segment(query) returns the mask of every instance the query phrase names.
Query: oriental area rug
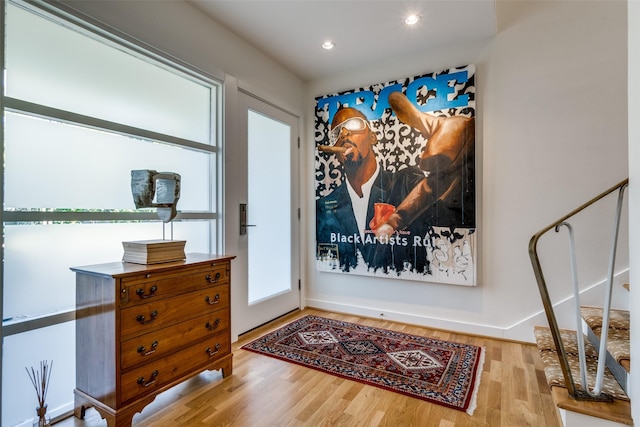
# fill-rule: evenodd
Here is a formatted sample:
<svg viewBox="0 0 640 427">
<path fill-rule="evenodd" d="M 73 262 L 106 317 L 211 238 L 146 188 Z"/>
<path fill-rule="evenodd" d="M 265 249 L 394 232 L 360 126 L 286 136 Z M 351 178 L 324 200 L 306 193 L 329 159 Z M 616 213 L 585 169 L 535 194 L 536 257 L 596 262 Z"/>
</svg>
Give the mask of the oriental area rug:
<svg viewBox="0 0 640 427">
<path fill-rule="evenodd" d="M 484 351 L 481 347 L 420 336 L 308 315 L 244 345 L 243 349 L 301 365 L 340 377 L 360 382 L 465 412 L 472 415 L 476 405 L 476 397 L 484 360 Z"/>
</svg>

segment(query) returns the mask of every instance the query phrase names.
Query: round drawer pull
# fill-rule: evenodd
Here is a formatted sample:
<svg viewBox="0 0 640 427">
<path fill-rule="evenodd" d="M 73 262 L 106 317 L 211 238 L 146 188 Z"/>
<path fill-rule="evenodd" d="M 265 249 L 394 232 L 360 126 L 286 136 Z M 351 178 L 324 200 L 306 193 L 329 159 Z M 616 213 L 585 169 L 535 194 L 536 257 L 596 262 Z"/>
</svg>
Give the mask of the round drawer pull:
<svg viewBox="0 0 640 427">
<path fill-rule="evenodd" d="M 145 325 L 152 323 L 154 321 L 158 314 L 157 310 L 154 310 L 154 311 L 150 313 L 150 319 L 146 320 L 145 316 L 143 315 L 139 315 L 135 318 L 140 324 Z"/>
</svg>

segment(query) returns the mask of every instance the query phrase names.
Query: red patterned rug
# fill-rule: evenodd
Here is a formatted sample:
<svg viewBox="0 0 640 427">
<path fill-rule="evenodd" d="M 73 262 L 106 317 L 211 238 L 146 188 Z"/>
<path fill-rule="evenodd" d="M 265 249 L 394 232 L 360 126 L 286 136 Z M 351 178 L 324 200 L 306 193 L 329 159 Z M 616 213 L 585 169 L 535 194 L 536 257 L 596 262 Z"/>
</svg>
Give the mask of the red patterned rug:
<svg viewBox="0 0 640 427">
<path fill-rule="evenodd" d="M 485 354 L 481 347 L 413 335 L 314 316 L 306 316 L 246 344 L 241 348 L 322 371 L 331 374 L 407 395 L 472 414 L 476 405 L 476 397 Z"/>
</svg>

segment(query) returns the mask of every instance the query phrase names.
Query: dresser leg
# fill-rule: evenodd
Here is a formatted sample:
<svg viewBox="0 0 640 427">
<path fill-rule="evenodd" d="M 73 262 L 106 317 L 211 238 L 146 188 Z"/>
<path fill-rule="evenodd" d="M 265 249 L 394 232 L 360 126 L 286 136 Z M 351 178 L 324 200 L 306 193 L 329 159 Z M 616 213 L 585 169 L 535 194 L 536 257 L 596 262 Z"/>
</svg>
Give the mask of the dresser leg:
<svg viewBox="0 0 640 427">
<path fill-rule="evenodd" d="M 79 412 L 76 412 L 76 416 L 76 417 L 80 419 L 84 419 L 84 418 L 86 414 L 86 409 L 87 409 L 83 404 L 82 406 L 76 410 L 76 411 L 79 409 Z"/>
<path fill-rule="evenodd" d="M 233 365 L 232 361 L 233 355 L 232 353 L 221 360 L 217 362 L 214 368 L 212 369 L 216 370 L 220 369 L 222 373 L 223 378 L 225 378 L 233 374 Z"/>
<path fill-rule="evenodd" d="M 107 422 L 108 427 L 131 427 L 132 425 L 132 415 L 126 415 L 122 416 L 116 416 L 116 418 L 111 422 L 110 423 L 108 419 Z"/>
<path fill-rule="evenodd" d="M 84 419 L 86 411 L 87 408 L 91 406 L 85 399 L 83 399 L 76 393 L 74 396 L 74 416 L 79 419 Z"/>
<path fill-rule="evenodd" d="M 222 369 L 222 374 L 224 379 L 225 378 L 231 375 L 232 375 L 233 371 L 232 361 L 230 359 L 229 362 L 227 366 Z"/>
<path fill-rule="evenodd" d="M 115 410 L 77 389 L 74 392 L 74 415 L 78 418 L 83 419 L 87 408 L 94 407 L 101 417 L 107 421 L 107 427 L 132 427 L 132 417 L 137 413 L 140 412 L 155 399 L 155 395 L 149 396 L 139 400 L 134 403 L 117 410 Z"/>
<path fill-rule="evenodd" d="M 105 407 L 98 401 L 76 389 L 74 392 L 74 417 L 81 419 L 85 418 L 87 408 L 94 407 L 101 417 L 102 419 L 106 419 L 108 427 L 121 426 L 116 420 L 114 412 L 111 408 Z M 132 425 L 130 420 L 129 420 L 128 426 Z M 123 426 L 128 425 L 126 423 L 121 425 Z"/>
</svg>

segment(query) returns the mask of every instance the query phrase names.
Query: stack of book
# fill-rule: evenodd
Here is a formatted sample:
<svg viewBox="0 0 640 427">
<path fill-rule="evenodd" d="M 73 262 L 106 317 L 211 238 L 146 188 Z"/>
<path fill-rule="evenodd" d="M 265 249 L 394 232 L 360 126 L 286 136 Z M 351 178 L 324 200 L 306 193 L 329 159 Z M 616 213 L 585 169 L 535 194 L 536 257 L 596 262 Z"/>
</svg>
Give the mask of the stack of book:
<svg viewBox="0 0 640 427">
<path fill-rule="evenodd" d="M 123 262 L 142 264 L 155 264 L 182 260 L 186 259 L 184 248 L 187 241 L 181 240 L 142 240 L 138 241 L 130 241 L 122 242 L 124 250 Z"/>
</svg>

